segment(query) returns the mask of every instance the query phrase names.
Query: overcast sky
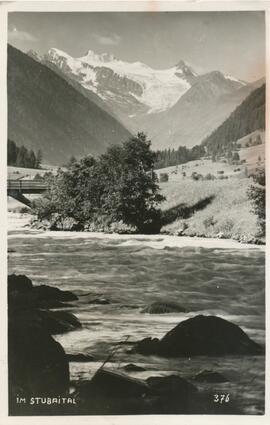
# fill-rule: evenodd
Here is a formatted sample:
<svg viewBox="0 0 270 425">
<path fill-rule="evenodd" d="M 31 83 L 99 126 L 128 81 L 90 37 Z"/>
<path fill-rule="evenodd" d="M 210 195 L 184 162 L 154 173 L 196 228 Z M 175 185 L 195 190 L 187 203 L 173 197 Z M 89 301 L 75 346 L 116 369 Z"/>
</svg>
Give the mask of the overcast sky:
<svg viewBox="0 0 270 425">
<path fill-rule="evenodd" d="M 247 81 L 253 81 L 265 75 L 265 29 L 264 12 L 158 12 L 154 13 L 146 12 L 110 12 L 78 12 L 53 13 L 37 12 L 15 12 L 9 14 L 9 42 L 24 52 L 32 49 L 43 55 L 50 47 L 56 47 L 76 57 L 82 56 L 90 49 L 98 53 L 108 52 L 113 54 L 120 59 L 132 62 L 137 61 L 143 62 L 154 68 L 167 68 L 174 65 L 181 59 L 193 66 L 196 71 L 201 73 L 213 70 L 218 70 Z"/>
</svg>

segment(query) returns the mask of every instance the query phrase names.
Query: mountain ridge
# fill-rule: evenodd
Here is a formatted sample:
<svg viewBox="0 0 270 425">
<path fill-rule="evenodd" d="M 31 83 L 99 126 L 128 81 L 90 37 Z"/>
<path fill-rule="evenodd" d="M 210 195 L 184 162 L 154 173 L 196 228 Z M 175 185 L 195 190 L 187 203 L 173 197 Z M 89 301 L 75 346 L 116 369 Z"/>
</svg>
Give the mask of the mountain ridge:
<svg viewBox="0 0 270 425">
<path fill-rule="evenodd" d="M 44 160 L 52 164 L 62 165 L 71 155 L 78 156 L 103 153 L 108 145 L 121 142 L 130 136 L 130 132 L 111 115 L 86 97 L 52 70 L 10 45 L 8 49 L 8 136 L 19 145 L 24 145 L 29 148 L 42 149 Z"/>
<path fill-rule="evenodd" d="M 98 54 L 89 49 L 85 56 L 75 58 L 63 51 L 56 48 L 50 48 L 46 54 L 38 59 L 45 64 L 52 63 L 55 65 L 70 77 L 76 80 L 87 89 L 97 94 L 103 99 L 109 102 L 115 101 L 116 104 L 120 102 L 124 103 L 125 99 L 125 95 L 129 97 L 129 101 L 126 106 L 126 110 L 132 101 L 143 105 L 144 107 L 139 107 L 137 112 L 136 107 L 126 113 L 130 117 L 141 113 L 156 113 L 164 111 L 174 106 L 177 102 L 190 88 L 200 76 L 188 65 L 181 58 L 175 66 L 165 69 L 153 69 L 150 66 L 138 61 L 133 63 L 120 60 L 108 53 Z M 233 82 L 234 86 L 246 85 L 246 83 L 229 76 L 220 73 L 227 82 Z"/>
<path fill-rule="evenodd" d="M 87 97 L 94 97 L 96 102 L 114 116 L 132 132 L 143 131 L 147 132 L 153 143 L 154 148 L 175 147 L 181 145 L 192 146 L 198 144 L 219 125 L 221 124 L 252 89 L 250 84 L 218 71 L 211 71 L 199 76 L 182 58 L 175 65 L 167 69 L 155 70 L 149 66 L 140 62 L 125 62 L 108 53 L 97 54 L 91 50 L 87 51 L 84 57 L 74 58 L 68 54 L 55 48 L 51 48 L 44 56 L 38 59 L 48 67 L 55 67 L 71 81 L 76 82 L 77 89 L 81 86 L 84 93 Z"/>
<path fill-rule="evenodd" d="M 59 73 L 66 79 L 78 90 L 112 115 L 132 132 L 145 131 L 151 140 L 155 149 L 160 149 L 167 147 L 176 148 L 180 145 L 191 147 L 200 143 L 219 126 L 253 89 L 255 83 L 248 83 L 216 70 L 199 75 L 181 59 L 171 68 L 156 71 L 147 65 L 140 62 L 129 63 L 120 60 L 110 54 L 104 53 L 99 55 L 90 50 L 80 58 L 74 58 L 58 49 L 52 48 L 42 57 L 37 59 Z"/>
</svg>

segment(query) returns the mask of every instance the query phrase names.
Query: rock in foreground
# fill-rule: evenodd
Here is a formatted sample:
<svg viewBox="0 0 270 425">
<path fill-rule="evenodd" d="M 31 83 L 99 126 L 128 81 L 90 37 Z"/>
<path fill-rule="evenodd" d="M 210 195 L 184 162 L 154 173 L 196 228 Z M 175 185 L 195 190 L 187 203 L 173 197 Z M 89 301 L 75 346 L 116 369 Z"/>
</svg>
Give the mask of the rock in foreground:
<svg viewBox="0 0 270 425">
<path fill-rule="evenodd" d="M 57 394 L 62 394 L 68 391 L 69 381 L 69 368 L 65 353 L 61 345 L 53 339 L 49 333 L 40 326 L 26 321 L 18 321 L 12 319 L 9 323 L 9 374 L 10 390 L 18 395 L 25 396 Z"/>
<path fill-rule="evenodd" d="M 148 392 L 148 388 L 147 384 L 143 381 L 138 379 L 132 378 L 126 375 L 119 373 L 114 372 L 110 370 L 104 369 L 99 369 L 89 383 L 84 389 L 85 391 L 87 387 L 87 390 L 92 393 L 99 394 L 114 397 L 133 397 L 142 396 Z"/>
<path fill-rule="evenodd" d="M 198 392 L 196 388 L 185 380 L 178 376 L 158 377 L 148 378 L 146 381 L 129 377 L 121 373 L 105 369 L 99 369 L 91 381 L 82 383 L 78 387 L 76 395 L 81 407 L 87 412 L 92 409 L 91 413 L 98 414 L 139 414 L 188 412 L 188 397 Z"/>
<path fill-rule="evenodd" d="M 42 285 L 34 286 L 31 281 L 27 276 L 23 275 L 17 275 L 13 274 L 8 276 L 8 289 L 9 303 L 12 307 L 17 308 L 57 308 L 65 306 L 64 302 L 74 301 L 78 299 L 76 295 L 69 291 L 64 291 L 57 288 L 46 285 Z"/>
<path fill-rule="evenodd" d="M 159 414 L 183 414 L 206 413 L 226 413 L 235 414 L 240 413 L 234 404 L 218 406 L 218 410 L 213 403 L 211 396 L 200 393 L 193 384 L 189 383 L 186 379 L 176 375 L 167 376 L 151 377 L 146 380 L 135 379 L 121 373 L 105 369 L 99 369 L 91 381 L 87 381 L 78 383 L 75 396 L 80 407 L 80 414 L 111 415 Z"/>
<path fill-rule="evenodd" d="M 136 352 L 147 355 L 154 354 L 166 357 L 189 357 L 201 355 L 211 356 L 234 355 L 251 355 L 262 354 L 263 351 L 261 346 L 249 338 L 245 332 L 238 326 L 224 319 L 214 316 L 207 316 L 199 315 L 182 322 L 170 331 L 160 340 L 156 338 L 146 338 L 136 344 L 133 350 Z"/>
<path fill-rule="evenodd" d="M 37 414 L 44 410 L 40 407 L 32 406 L 28 401 L 32 397 L 68 395 L 70 382 L 69 377 L 69 364 L 64 350 L 60 344 L 53 339 L 52 334 L 66 332 L 82 326 L 75 316 L 65 311 L 52 311 L 44 309 L 44 305 L 52 307 L 58 302 L 77 299 L 75 294 L 44 285 L 40 286 L 33 286 L 31 280 L 25 276 L 9 275 L 8 280 L 8 355 L 9 377 L 9 410 L 11 415 L 26 414 Z M 17 397 L 25 398 L 29 403 L 16 403 Z M 49 410 L 53 413 L 60 412 L 59 408 L 51 406 Z"/>
</svg>

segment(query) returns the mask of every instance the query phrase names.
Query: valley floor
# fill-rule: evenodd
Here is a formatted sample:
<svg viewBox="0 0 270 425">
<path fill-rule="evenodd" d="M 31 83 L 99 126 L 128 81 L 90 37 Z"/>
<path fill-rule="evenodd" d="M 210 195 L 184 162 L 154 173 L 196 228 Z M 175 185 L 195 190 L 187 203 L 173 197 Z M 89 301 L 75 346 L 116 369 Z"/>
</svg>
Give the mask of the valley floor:
<svg viewBox="0 0 270 425">
<path fill-rule="evenodd" d="M 256 164 L 253 155 L 248 163 L 237 166 L 222 162 L 214 162 L 205 159 L 189 162 L 185 164 L 157 170 L 158 175 L 166 173 L 169 181 L 160 183 L 161 192 L 166 198 L 161 207 L 163 214 L 163 225 L 160 233 L 176 236 L 182 236 L 206 238 L 231 239 L 244 243 L 265 244 L 265 240 L 261 237 L 257 217 L 253 211 L 253 206 L 247 195 L 247 191 L 252 182 L 252 178 L 247 178 L 246 167 L 253 169 Z M 23 205 L 9 197 L 7 210 L 20 212 Z M 205 178 L 196 180 L 191 177 L 195 172 Z M 259 145 L 260 150 L 264 151 L 264 145 Z M 207 175 L 211 175 L 211 179 L 205 180 Z M 244 153 L 249 149 L 243 149 Z M 36 197 L 36 194 L 29 197 Z"/>
</svg>

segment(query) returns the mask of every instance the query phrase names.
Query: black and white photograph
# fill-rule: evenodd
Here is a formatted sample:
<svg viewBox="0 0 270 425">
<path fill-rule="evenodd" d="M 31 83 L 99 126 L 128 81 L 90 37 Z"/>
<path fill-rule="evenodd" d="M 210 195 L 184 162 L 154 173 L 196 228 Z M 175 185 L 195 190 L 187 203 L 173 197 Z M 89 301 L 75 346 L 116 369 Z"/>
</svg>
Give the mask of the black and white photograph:
<svg viewBox="0 0 270 425">
<path fill-rule="evenodd" d="M 157 7 L 159 2 L 149 2 L 148 9 L 88 10 L 66 9 L 50 10 L 49 2 L 44 10 L 9 10 L 7 14 L 6 72 L 7 90 L 7 140 L 1 140 L 6 146 L 7 248 L 8 416 L 106 416 L 143 415 L 180 415 L 215 415 L 263 416 L 265 412 L 265 300 L 266 208 L 265 204 L 266 118 L 266 10 L 215 10 L 215 1 L 211 10 L 167 9 Z"/>
</svg>

